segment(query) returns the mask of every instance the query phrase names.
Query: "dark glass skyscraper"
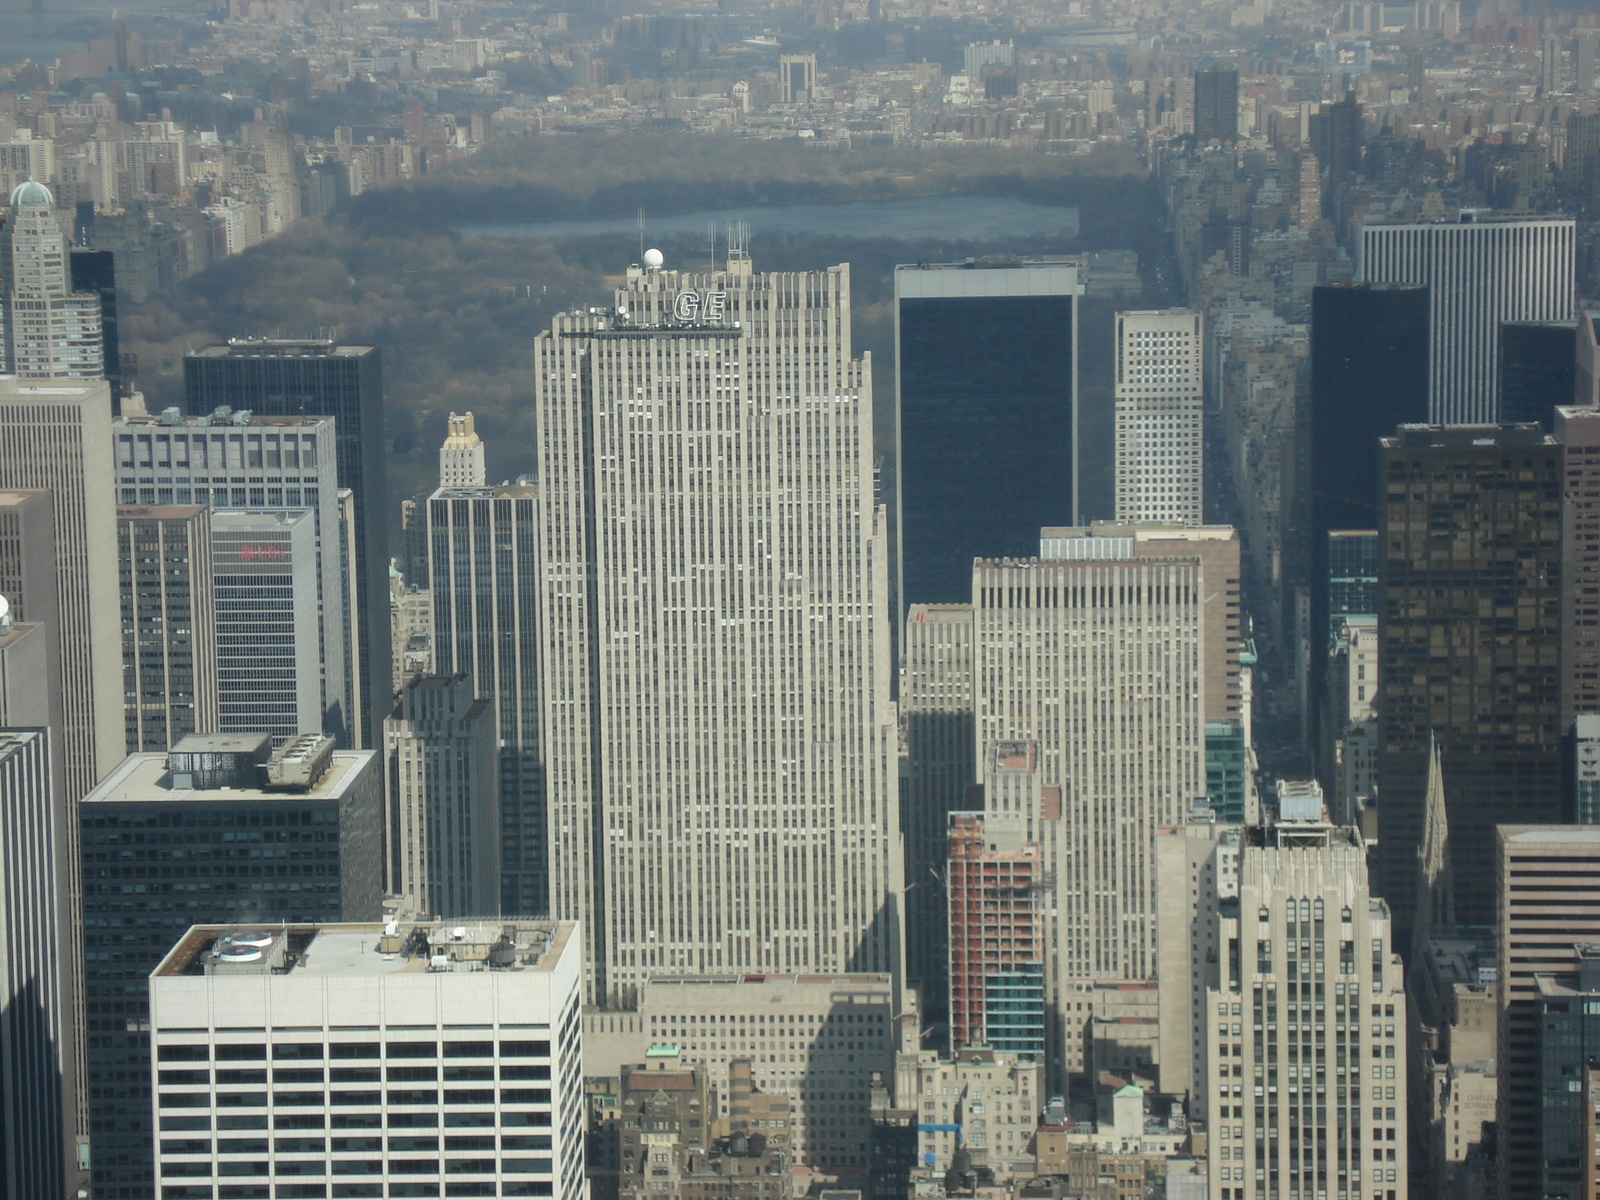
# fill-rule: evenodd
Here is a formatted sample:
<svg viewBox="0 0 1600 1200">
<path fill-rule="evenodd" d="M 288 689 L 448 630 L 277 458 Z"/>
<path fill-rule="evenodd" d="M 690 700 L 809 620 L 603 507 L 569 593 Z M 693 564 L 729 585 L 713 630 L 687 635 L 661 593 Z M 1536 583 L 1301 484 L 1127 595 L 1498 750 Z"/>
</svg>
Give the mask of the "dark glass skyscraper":
<svg viewBox="0 0 1600 1200">
<path fill-rule="evenodd" d="M 895 273 L 900 585 L 899 614 L 911 603 L 962 603 L 971 600 L 973 559 L 1036 555 L 1041 527 L 1077 523 L 1077 267 L 1058 261 L 1035 261 L 1011 267 L 977 267 L 959 264 L 898 267 Z"/>
<path fill-rule="evenodd" d="M 1194 83 L 1194 130 L 1197 143 L 1203 145 L 1214 139 L 1226 143 L 1234 142 L 1238 137 L 1239 77 L 1237 70 L 1219 68 L 1196 73 Z"/>
<path fill-rule="evenodd" d="M 537 605 L 537 491 L 530 485 L 512 485 L 495 488 L 441 488 L 427 499 L 425 509 L 428 573 L 433 593 L 435 665 L 440 674 L 470 676 L 477 698 L 492 700 L 499 758 L 500 907 L 506 913 L 547 911 L 551 899 L 546 844 L 546 807 L 539 739 Z"/>
<path fill-rule="evenodd" d="M 1375 860 L 1382 888 L 1402 931 L 1409 931 L 1417 890 L 1417 866 L 1431 748 L 1436 742 L 1442 767 L 1457 920 L 1468 925 L 1495 922 L 1495 897 L 1483 886 L 1495 870 L 1495 825 L 1511 822 L 1555 822 L 1561 813 L 1560 695 L 1561 447 L 1537 426 L 1417 426 L 1408 426 L 1383 442 L 1385 500 L 1381 524 L 1379 647 L 1382 699 L 1379 715 L 1379 837 Z"/>
<path fill-rule="evenodd" d="M 1548 432 L 1553 428 L 1555 406 L 1572 404 L 1575 391 L 1577 363 L 1577 324 L 1571 321 L 1530 322 L 1502 322 L 1499 327 L 1500 420 L 1505 423 L 1539 422 Z"/>
<path fill-rule="evenodd" d="M 1308 693 L 1314 706 L 1320 706 L 1324 691 L 1331 627 L 1329 533 L 1334 530 L 1375 530 L 1382 494 L 1379 441 L 1400 425 L 1428 420 L 1429 341 L 1429 292 L 1425 286 L 1366 284 L 1314 288 L 1312 302 L 1309 426 L 1306 448 L 1308 490 L 1302 493 L 1300 518 L 1308 524 L 1310 624 Z"/>
<path fill-rule="evenodd" d="M 1326 172 L 1326 185 L 1323 193 L 1325 216 L 1337 213 L 1339 187 L 1355 178 L 1360 170 L 1364 130 L 1362 105 L 1356 100 L 1354 92 L 1349 92 L 1343 101 L 1324 105 L 1321 112 L 1312 116 L 1312 136 L 1314 146 Z"/>
<path fill-rule="evenodd" d="M 122 375 L 116 297 L 114 254 L 108 250 L 94 250 L 74 247 L 70 252 L 70 271 L 71 285 L 74 292 L 92 292 L 100 298 L 104 378 L 110 383 L 114 415 L 120 412 L 120 402 L 126 382 Z"/>
<path fill-rule="evenodd" d="M 378 347 L 347 346 L 331 341 L 269 339 L 233 342 L 205 348 L 185 358 L 186 402 L 190 414 L 207 414 L 221 405 L 263 416 L 330 416 L 335 418 L 339 487 L 352 489 L 355 501 L 358 610 L 361 614 L 359 640 L 363 693 L 355 744 L 376 747 L 393 698 L 388 579 L 388 507 L 386 487 L 382 368 Z"/>
<path fill-rule="evenodd" d="M 1375 530 L 1334 530 L 1329 533 L 1327 546 L 1328 564 L 1328 631 L 1330 638 L 1336 634 L 1343 619 L 1350 616 L 1376 616 L 1377 610 L 1379 539 Z"/>
<path fill-rule="evenodd" d="M 329 751 L 325 742 L 298 756 L 293 742 L 269 764 L 267 735 L 191 735 L 166 754 L 131 754 L 81 802 L 85 984 L 93 1193 L 108 1200 L 147 1200 L 152 1194 L 151 1070 L 148 1028 L 148 975 L 192 924 L 376 920 L 381 913 L 383 874 L 382 766 L 374 752 Z"/>
</svg>

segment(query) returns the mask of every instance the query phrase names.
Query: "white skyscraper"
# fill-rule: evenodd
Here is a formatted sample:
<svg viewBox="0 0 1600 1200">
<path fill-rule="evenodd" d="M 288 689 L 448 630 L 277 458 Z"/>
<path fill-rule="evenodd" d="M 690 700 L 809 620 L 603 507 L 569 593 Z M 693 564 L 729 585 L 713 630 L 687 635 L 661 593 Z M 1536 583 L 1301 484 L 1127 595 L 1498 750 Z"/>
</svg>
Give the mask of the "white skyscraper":
<svg viewBox="0 0 1600 1200">
<path fill-rule="evenodd" d="M 1116 317 L 1115 430 L 1115 519 L 1198 525 L 1203 518 L 1203 414 L 1202 315 L 1189 310 L 1119 312 Z"/>
<path fill-rule="evenodd" d="M 1086 1012 L 1098 986 L 1150 982 L 1156 975 L 1156 831 L 1181 823 L 1194 801 L 1206 795 L 1204 751 L 1205 598 L 1225 586 L 1209 576 L 1200 553 L 1184 555 L 1177 546 L 1146 553 L 1126 527 L 1095 527 L 1076 536 L 1051 538 L 1052 559 L 979 561 L 973 570 L 975 734 L 987 812 L 1016 812 L 1025 819 L 1024 836 L 1043 847 L 1049 892 L 1041 899 L 1047 1006 L 1073 1015 Z M 1051 1047 L 1069 1070 L 1081 1069 L 1081 1047 Z"/>
<path fill-rule="evenodd" d="M 1493 423 L 1499 420 L 1499 324 L 1512 321 L 1564 321 L 1572 318 L 1575 298 L 1575 221 L 1567 217 L 1494 218 L 1468 210 L 1454 223 L 1371 223 L 1361 226 L 1358 241 L 1358 278 L 1366 282 L 1421 284 L 1430 288 L 1430 422 L 1444 424 Z"/>
<path fill-rule="evenodd" d="M 1238 907 L 1214 910 L 1220 985 L 1209 989 L 1193 1020 L 1204 1038 L 1211 1200 L 1267 1200 L 1271 1197 L 1344 1196 L 1351 1200 L 1390 1200 L 1407 1196 L 1407 999 L 1386 905 L 1369 892 L 1365 848 L 1357 831 L 1324 823 L 1317 785 L 1311 784 L 1303 811 L 1280 799 L 1292 814 L 1267 827 L 1247 830 L 1239 852 Z"/>
<path fill-rule="evenodd" d="M 756 274 L 737 250 L 723 272 L 662 271 L 655 251 L 617 289 L 614 310 L 561 314 L 536 345 L 536 408 L 541 437 L 540 603 L 542 746 L 548 786 L 552 913 L 583 921 L 594 998 L 615 1001 L 654 975 L 898 970 L 901 870 L 887 591 L 887 514 L 875 493 L 870 366 L 851 356 L 849 267 L 816 272 Z"/>
<path fill-rule="evenodd" d="M 301 734 L 323 734 L 340 697 L 325 695 L 323 663 L 338 650 L 322 642 L 318 605 L 318 563 L 314 514 L 309 510 L 214 511 L 211 519 L 213 579 L 216 613 L 219 732 L 269 732 L 276 747 Z"/>
<path fill-rule="evenodd" d="M 572 923 L 522 919 L 455 923 L 401 919 L 380 923 L 285 924 L 192 926 L 149 976 L 149 1031 L 160 1133 L 156 1148 L 156 1196 L 194 1196 L 195 1180 L 229 1179 L 219 1195 L 544 1197 L 550 1200 L 585 1200 L 580 945 Z M 263 1087 L 269 1068 L 275 1087 Z"/>
<path fill-rule="evenodd" d="M 481 437 L 476 433 L 473 413 L 458 414 L 451 412 L 448 418 L 448 434 L 440 449 L 440 487 L 484 487 L 486 483 L 485 451 Z"/>
<path fill-rule="evenodd" d="M 0 229 L 0 369 L 24 379 L 75 380 L 102 378 L 104 371 L 101 304 L 96 293 L 73 291 L 67 236 L 48 188 L 31 180 L 16 187 L 10 195 L 10 212 Z"/>
<path fill-rule="evenodd" d="M 125 740 L 122 712 L 122 660 L 115 508 L 110 427 L 112 397 L 104 381 L 73 383 L 23 382 L 0 375 L 0 488 L 52 492 L 64 716 L 63 757 L 68 798 L 81 797 L 124 756 Z"/>
</svg>

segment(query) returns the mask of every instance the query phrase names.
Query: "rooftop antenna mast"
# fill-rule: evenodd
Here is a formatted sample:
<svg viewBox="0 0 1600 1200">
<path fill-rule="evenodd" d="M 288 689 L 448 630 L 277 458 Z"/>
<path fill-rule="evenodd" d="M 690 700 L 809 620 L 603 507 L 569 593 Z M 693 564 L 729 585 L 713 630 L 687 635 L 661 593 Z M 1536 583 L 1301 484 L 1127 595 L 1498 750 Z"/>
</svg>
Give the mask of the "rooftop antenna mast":
<svg viewBox="0 0 1600 1200">
<path fill-rule="evenodd" d="M 715 218 L 708 218 L 707 226 L 708 238 L 708 271 L 715 272 L 715 256 L 717 239 Z"/>
<path fill-rule="evenodd" d="M 748 260 L 748 250 L 749 226 L 747 220 L 729 221 L 727 228 L 727 256 L 729 264 Z"/>
<path fill-rule="evenodd" d="M 645 211 L 644 207 L 638 207 L 636 220 L 639 248 L 639 263 L 643 263 L 645 247 Z"/>
</svg>

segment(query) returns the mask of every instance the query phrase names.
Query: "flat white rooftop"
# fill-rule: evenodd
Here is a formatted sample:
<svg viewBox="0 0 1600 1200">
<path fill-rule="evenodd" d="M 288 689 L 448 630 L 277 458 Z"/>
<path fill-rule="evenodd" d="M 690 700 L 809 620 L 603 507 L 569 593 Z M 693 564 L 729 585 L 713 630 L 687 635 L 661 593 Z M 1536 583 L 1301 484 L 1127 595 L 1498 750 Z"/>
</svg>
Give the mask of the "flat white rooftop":
<svg viewBox="0 0 1600 1200">
<path fill-rule="evenodd" d="M 258 788 L 180 788 L 173 785 L 165 753 L 146 753 L 129 756 L 83 799 L 83 803 L 220 802 L 242 802 L 255 803 L 337 799 L 344 793 L 374 756 L 374 751 L 335 751 L 327 770 L 313 786 L 303 791 L 266 790 Z"/>
</svg>

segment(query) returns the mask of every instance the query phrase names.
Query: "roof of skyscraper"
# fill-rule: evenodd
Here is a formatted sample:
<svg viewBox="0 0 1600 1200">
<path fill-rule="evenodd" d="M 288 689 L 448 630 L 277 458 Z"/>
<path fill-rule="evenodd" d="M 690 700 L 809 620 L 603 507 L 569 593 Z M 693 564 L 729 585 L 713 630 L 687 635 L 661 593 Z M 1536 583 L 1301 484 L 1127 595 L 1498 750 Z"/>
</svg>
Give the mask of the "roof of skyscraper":
<svg viewBox="0 0 1600 1200">
<path fill-rule="evenodd" d="M 15 207 L 24 205 L 54 207 L 54 199 L 48 188 L 34 180 L 28 180 L 14 188 L 10 196 L 10 206 Z"/>
</svg>

